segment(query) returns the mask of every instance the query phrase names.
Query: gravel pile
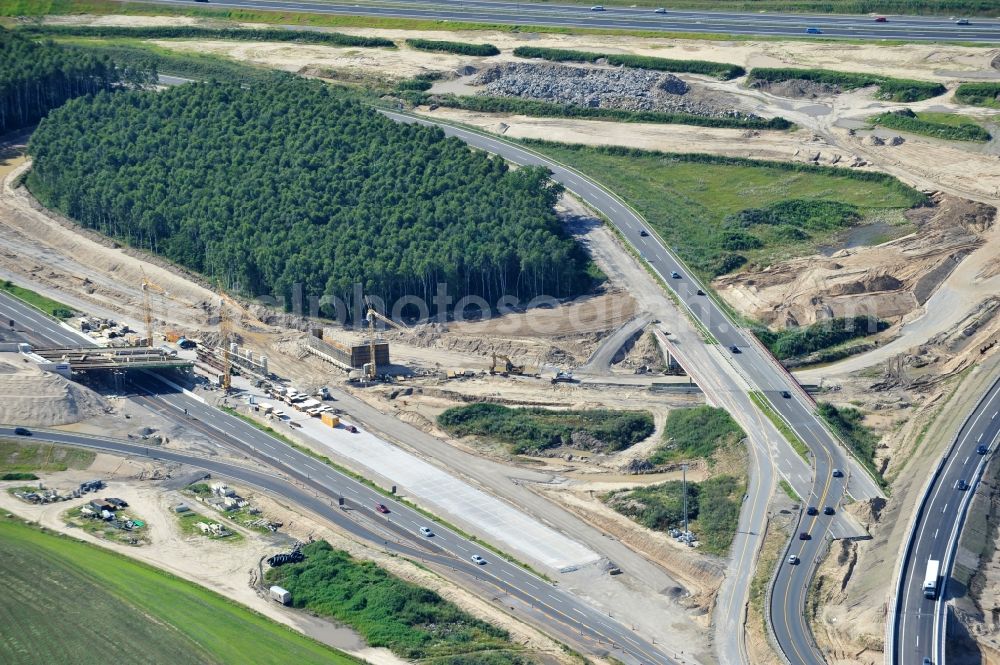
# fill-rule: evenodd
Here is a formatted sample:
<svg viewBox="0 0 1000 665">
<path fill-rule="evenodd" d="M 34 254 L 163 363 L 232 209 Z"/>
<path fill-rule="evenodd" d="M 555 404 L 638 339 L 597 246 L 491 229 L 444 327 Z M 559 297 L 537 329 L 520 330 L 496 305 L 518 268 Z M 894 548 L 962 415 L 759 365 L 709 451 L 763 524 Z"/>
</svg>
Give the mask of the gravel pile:
<svg viewBox="0 0 1000 665">
<path fill-rule="evenodd" d="M 480 94 L 490 96 L 513 97 L 580 106 L 638 111 L 659 111 L 682 112 L 714 116 L 726 114 L 716 107 L 688 97 L 689 87 L 685 82 L 672 74 L 639 69 L 619 68 L 588 68 L 538 63 L 502 63 L 484 70 L 477 75 L 472 84 L 485 86 Z"/>
</svg>

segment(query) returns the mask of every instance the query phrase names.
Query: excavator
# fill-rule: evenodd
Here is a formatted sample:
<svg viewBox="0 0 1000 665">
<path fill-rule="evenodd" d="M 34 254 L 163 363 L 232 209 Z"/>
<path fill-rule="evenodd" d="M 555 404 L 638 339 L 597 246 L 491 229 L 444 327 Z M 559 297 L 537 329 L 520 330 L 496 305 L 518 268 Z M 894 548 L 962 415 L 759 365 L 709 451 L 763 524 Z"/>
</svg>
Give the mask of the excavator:
<svg viewBox="0 0 1000 665">
<path fill-rule="evenodd" d="M 492 364 L 489 372 L 491 375 L 500 374 L 503 376 L 512 375 L 522 375 L 524 372 L 524 365 L 515 365 L 508 356 L 494 352 L 492 354 Z M 499 367 L 498 360 L 504 363 L 503 370 Z"/>
</svg>

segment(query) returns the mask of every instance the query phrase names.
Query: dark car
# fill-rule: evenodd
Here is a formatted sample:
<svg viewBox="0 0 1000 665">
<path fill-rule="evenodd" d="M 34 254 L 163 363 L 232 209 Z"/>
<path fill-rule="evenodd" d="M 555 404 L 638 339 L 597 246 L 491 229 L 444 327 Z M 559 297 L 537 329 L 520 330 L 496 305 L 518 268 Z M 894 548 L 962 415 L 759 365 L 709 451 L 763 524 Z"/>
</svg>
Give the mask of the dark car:
<svg viewBox="0 0 1000 665">
<path fill-rule="evenodd" d="M 883 16 L 878 16 L 874 18 L 875 23 L 876 22 L 883 23 L 889 22 L 888 21 L 887 17 Z"/>
<path fill-rule="evenodd" d="M 807 515 L 814 516 L 818 514 L 818 510 L 817 507 L 813 506 L 809 506 L 806 511 Z"/>
<path fill-rule="evenodd" d="M 800 540 L 809 540 L 811 539 L 811 535 L 809 533 L 805 532 L 800 532 L 799 537 Z"/>
<path fill-rule="evenodd" d="M 781 394 L 782 397 L 786 399 L 792 398 L 791 397 L 791 395 L 789 391 L 782 391 Z"/>
<path fill-rule="evenodd" d="M 824 507 L 823 511 L 825 515 L 833 515 L 836 513 L 835 512 L 834 508 L 830 506 L 825 506 L 827 507 Z"/>
<path fill-rule="evenodd" d="M 808 34 L 822 34 L 822 30 L 816 27 L 809 27 L 804 31 Z"/>
<path fill-rule="evenodd" d="M 681 277 L 680 273 L 676 271 L 671 271 L 671 277 L 674 279 L 680 279 Z"/>
<path fill-rule="evenodd" d="M 961 491 L 968 490 L 970 486 L 967 481 L 963 479 L 959 479 L 955 484 L 955 489 Z"/>
<path fill-rule="evenodd" d="M 704 291 L 702 289 L 698 289 L 697 291 L 697 295 L 700 296 L 704 296 L 706 295 Z"/>
<path fill-rule="evenodd" d="M 351 433 L 358 433 L 359 430 L 358 430 L 356 426 L 352 425 L 346 425 L 346 430 Z"/>
<path fill-rule="evenodd" d="M 832 472 L 832 476 L 836 478 L 840 478 L 844 475 L 842 470 L 835 468 Z"/>
<path fill-rule="evenodd" d="M 16 427 L 14 431 L 15 435 L 24 436 L 31 436 L 31 431 L 26 428 L 22 427 Z"/>
<path fill-rule="evenodd" d="M 738 346 L 734 345 L 733 344 L 730 348 L 731 353 L 736 354 L 740 354 L 741 352 Z"/>
<path fill-rule="evenodd" d="M 649 233 L 644 229 L 640 229 L 640 233 L 639 231 L 641 237 L 648 237 L 649 235 Z"/>
<path fill-rule="evenodd" d="M 980 444 L 977 448 L 977 454 L 984 455 L 988 453 L 989 449 L 988 445 L 984 444 Z"/>
<path fill-rule="evenodd" d="M 381 503 L 377 503 L 375 507 L 375 510 L 380 513 L 384 514 L 388 514 L 391 512 L 390 511 L 385 505 Z"/>
</svg>

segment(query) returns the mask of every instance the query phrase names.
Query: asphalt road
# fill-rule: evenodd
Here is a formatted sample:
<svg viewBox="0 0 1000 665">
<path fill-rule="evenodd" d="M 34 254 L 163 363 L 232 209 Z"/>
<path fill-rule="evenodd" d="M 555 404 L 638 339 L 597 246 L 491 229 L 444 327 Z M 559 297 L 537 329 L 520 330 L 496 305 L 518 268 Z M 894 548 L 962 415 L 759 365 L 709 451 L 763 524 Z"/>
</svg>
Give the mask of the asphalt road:
<svg viewBox="0 0 1000 665">
<path fill-rule="evenodd" d="M 295 449 L 243 421 L 204 403 L 200 399 L 175 389 L 152 375 L 135 380 L 139 393 L 132 398 L 144 406 L 200 432 L 226 446 L 246 452 L 319 492 L 322 498 L 298 502 L 310 496 L 281 478 L 220 462 L 153 447 L 145 447 L 118 440 L 51 431 L 37 433 L 37 438 L 75 445 L 81 445 L 189 464 L 251 484 L 289 499 L 324 516 L 340 516 L 339 509 L 332 508 L 340 496 L 361 511 L 371 511 L 371 518 L 387 520 L 385 526 L 425 545 L 431 553 L 445 558 L 438 562 L 474 575 L 517 600 L 538 617 L 547 631 L 568 642 L 582 645 L 597 655 L 608 654 L 626 662 L 644 665 L 677 663 L 644 638 L 570 594 L 398 502 L 392 501 L 373 489 Z M 59 346 L 97 346 L 19 301 L 0 292 L 0 323 L 12 318 L 34 338 Z M 388 506 L 392 513 L 383 518 L 373 509 L 378 502 Z M 487 565 L 476 566 L 468 559 L 475 553 L 485 557 Z M 426 539 L 418 531 L 423 525 L 432 529 L 434 536 Z M 0 427 L 0 435 L 13 435 L 13 427 Z M 385 540 L 377 534 L 373 543 Z"/>
<path fill-rule="evenodd" d="M 887 39 L 912 41 L 1000 42 L 1000 21 L 989 19 L 970 19 L 970 25 L 956 25 L 954 20 L 942 17 L 889 16 L 886 23 L 877 23 L 869 16 L 673 11 L 658 14 L 651 8 L 609 7 L 604 11 L 593 11 L 585 6 L 482 0 L 359 0 L 353 3 L 314 1 L 258 0 L 209 0 L 209 7 L 348 15 L 579 28 L 625 29 L 651 31 L 801 37 L 809 27 L 820 28 L 823 38 Z M 206 6 L 191 0 L 144 0 L 156 4 Z"/>
<path fill-rule="evenodd" d="M 637 251 L 659 274 L 681 301 L 729 354 L 732 363 L 748 382 L 763 394 L 810 448 L 815 472 L 812 488 L 806 503 L 821 508 L 818 516 L 802 515 L 799 529 L 810 536 L 808 540 L 794 540 L 789 551 L 801 559 L 801 565 L 780 567 L 772 594 L 771 620 L 779 644 L 793 665 L 825 662 L 814 646 L 805 619 L 805 594 L 835 517 L 822 514 L 822 507 L 830 506 L 837 510 L 851 482 L 851 494 L 857 499 L 881 496 L 879 488 L 819 421 L 813 410 L 814 403 L 789 374 L 760 344 L 731 322 L 714 300 L 697 294 L 705 288 L 686 273 L 686 269 L 642 219 L 623 202 L 598 184 L 569 168 L 529 150 L 494 137 L 407 114 L 386 112 L 387 116 L 399 121 L 438 125 L 447 135 L 456 137 L 475 147 L 497 154 L 516 164 L 545 166 L 553 173 L 553 179 L 575 193 L 610 220 Z M 832 477 L 834 469 L 842 470 L 843 478 Z M 756 510 L 766 511 L 766 505 L 759 505 Z"/>
<path fill-rule="evenodd" d="M 941 461 L 916 518 L 912 533 L 912 540 L 900 570 L 899 588 L 895 600 L 892 648 L 889 655 L 890 665 L 915 665 L 928 656 L 935 665 L 943 665 L 945 661 L 945 614 L 947 601 L 952 597 L 964 595 L 967 591 L 949 580 L 954 555 L 969 506 L 985 467 L 1000 442 L 1000 378 L 984 396 L 960 429 L 953 448 Z M 922 589 L 927 563 L 931 558 L 941 562 L 940 582 L 941 590 L 935 600 L 925 598 Z M 989 445 L 988 454 L 977 454 L 978 445 Z M 971 487 L 965 491 L 955 488 L 960 479 Z"/>
</svg>

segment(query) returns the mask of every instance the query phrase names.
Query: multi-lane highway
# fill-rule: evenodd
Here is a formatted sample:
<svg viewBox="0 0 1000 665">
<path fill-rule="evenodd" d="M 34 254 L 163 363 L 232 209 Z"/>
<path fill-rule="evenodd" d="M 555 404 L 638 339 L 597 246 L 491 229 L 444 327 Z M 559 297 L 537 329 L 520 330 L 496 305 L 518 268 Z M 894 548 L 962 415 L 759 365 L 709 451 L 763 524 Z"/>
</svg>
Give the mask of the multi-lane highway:
<svg viewBox="0 0 1000 665">
<path fill-rule="evenodd" d="M 955 439 L 936 469 L 917 513 L 903 557 L 894 600 L 894 612 L 892 616 L 889 661 L 891 665 L 912 665 L 927 657 L 936 665 L 945 665 L 945 614 L 952 563 L 967 510 L 985 467 L 1000 443 L 1000 379 L 997 379 L 963 424 Z M 925 598 L 922 588 L 928 560 L 938 560 L 941 566 L 939 582 L 941 590 L 935 599 Z M 969 485 L 967 489 L 959 489 L 959 482 Z"/>
<path fill-rule="evenodd" d="M 35 436 L 60 443 L 81 445 L 189 464 L 245 482 L 290 499 L 324 516 L 330 516 L 330 508 L 342 496 L 360 511 L 371 511 L 371 519 L 386 519 L 386 526 L 411 540 L 418 539 L 450 567 L 463 569 L 522 602 L 549 631 L 565 641 L 582 645 L 597 654 L 607 653 L 629 663 L 643 664 L 684 662 L 668 658 L 655 644 L 579 599 L 506 560 L 398 502 L 392 501 L 372 488 L 320 462 L 256 428 L 151 375 L 136 380 L 137 393 L 132 399 L 144 406 L 201 433 L 227 447 L 245 452 L 317 491 L 324 500 L 312 496 L 305 504 L 298 502 L 309 496 L 282 478 L 209 459 L 192 456 L 160 448 L 140 446 L 123 441 L 51 431 L 38 431 Z M 19 333 L 36 340 L 62 346 L 94 346 L 94 342 L 64 327 L 21 301 L 0 293 L 0 320 L 14 319 Z M 380 518 L 373 508 L 381 502 L 392 510 L 388 517 Z M 478 553 L 489 561 L 485 566 L 475 566 L 468 558 Z M 419 530 L 427 525 L 436 535 L 426 539 Z M 13 435 L 13 427 L 0 427 L 0 435 Z M 356 524 L 351 531 L 362 536 L 361 527 Z M 342 515 L 334 511 L 337 523 L 343 525 Z M 379 544 L 385 537 L 368 538 Z M 424 547 L 420 555 L 427 558 Z"/>
<path fill-rule="evenodd" d="M 526 148 L 489 135 L 407 114 L 386 112 L 388 116 L 401 122 L 418 122 L 438 125 L 448 135 L 456 137 L 475 147 L 497 154 L 516 164 L 545 166 L 553 173 L 552 177 L 604 215 L 647 262 L 657 271 L 683 304 L 729 355 L 732 363 L 749 384 L 761 392 L 810 448 L 814 474 L 813 483 L 804 501 L 819 508 L 819 516 L 802 515 L 799 530 L 810 537 L 806 540 L 794 540 L 789 551 L 801 559 L 800 565 L 780 567 L 772 593 L 771 617 L 775 635 L 786 656 L 796 665 L 822 663 L 804 619 L 806 590 L 837 516 L 824 515 L 821 510 L 827 505 L 839 511 L 840 502 L 848 491 L 856 500 L 880 496 L 881 491 L 875 482 L 835 439 L 814 413 L 814 403 L 787 372 L 754 338 L 734 324 L 712 298 L 698 293 L 707 292 L 641 217 L 623 201 L 593 180 L 566 166 Z M 834 477 L 835 469 L 843 473 L 842 477 Z"/>
<path fill-rule="evenodd" d="M 681 11 L 669 10 L 658 14 L 653 8 L 609 6 L 603 11 L 594 11 L 588 6 L 492 0 L 358 0 L 349 3 L 319 0 L 209 0 L 211 7 L 253 9 L 265 11 L 291 11 L 320 14 L 351 15 L 497 24 L 696 33 L 800 37 L 806 35 L 806 28 L 816 28 L 821 32 L 810 37 L 881 39 L 914 41 L 1000 42 L 1000 21 L 992 19 L 969 19 L 969 25 L 958 25 L 954 19 L 941 17 L 888 16 L 886 22 L 875 22 L 873 16 L 787 14 Z M 194 0 L 144 0 L 156 4 L 187 4 L 205 7 Z"/>
</svg>

